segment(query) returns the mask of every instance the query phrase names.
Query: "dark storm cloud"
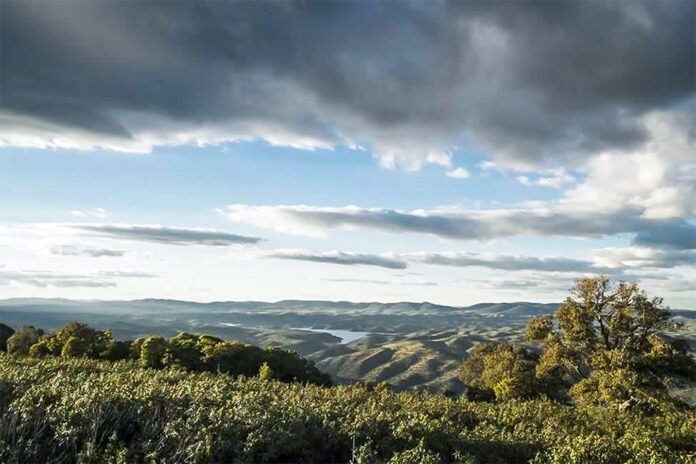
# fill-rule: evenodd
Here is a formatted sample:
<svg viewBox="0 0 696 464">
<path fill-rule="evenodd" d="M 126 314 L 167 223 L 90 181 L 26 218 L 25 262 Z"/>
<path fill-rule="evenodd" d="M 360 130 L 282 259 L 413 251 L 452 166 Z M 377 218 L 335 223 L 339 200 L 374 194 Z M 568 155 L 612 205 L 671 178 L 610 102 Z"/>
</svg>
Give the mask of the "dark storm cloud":
<svg viewBox="0 0 696 464">
<path fill-rule="evenodd" d="M 431 150 L 447 151 L 468 136 L 494 154 L 527 163 L 558 156 L 571 157 L 602 149 L 626 147 L 642 142 L 646 134 L 636 118 L 648 111 L 677 105 L 695 92 L 694 20 L 696 5 L 693 1 L 641 2 L 239 2 L 10 1 L 1 2 L 1 105 L 7 117 L 23 116 L 127 142 L 140 137 L 142 130 L 157 137 L 139 141 L 141 146 L 171 142 L 182 129 L 203 130 L 202 142 L 280 137 L 273 143 L 307 145 L 368 142 L 385 163 L 413 164 L 427 159 Z"/>
<path fill-rule="evenodd" d="M 391 269 L 404 269 L 408 266 L 405 262 L 393 258 L 370 254 L 335 251 L 322 252 L 299 250 L 278 250 L 269 253 L 267 256 L 273 258 L 314 262 L 353 266 L 358 265 L 365 265 L 381 267 Z"/>
<path fill-rule="evenodd" d="M 106 224 L 100 225 L 76 224 L 71 226 L 77 229 L 94 234 L 120 239 L 176 245 L 227 246 L 237 244 L 255 244 L 261 241 L 261 238 L 245 236 L 214 230 L 202 229 L 191 229 L 159 226 L 139 225 L 114 225 Z"/>
</svg>

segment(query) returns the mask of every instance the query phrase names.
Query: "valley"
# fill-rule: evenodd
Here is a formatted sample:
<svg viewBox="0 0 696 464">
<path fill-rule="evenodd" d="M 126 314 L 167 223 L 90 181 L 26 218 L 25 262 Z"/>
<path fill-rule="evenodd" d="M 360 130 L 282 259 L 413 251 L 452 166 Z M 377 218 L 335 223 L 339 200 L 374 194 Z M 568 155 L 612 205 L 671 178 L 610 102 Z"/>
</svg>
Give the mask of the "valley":
<svg viewBox="0 0 696 464">
<path fill-rule="evenodd" d="M 172 300 L 96 301 L 53 299 L 11 299 L 0 301 L 0 322 L 15 327 L 32 324 L 52 331 L 70 321 L 79 321 L 99 329 L 109 328 L 118 339 L 130 339 L 155 334 L 171 337 L 182 331 L 213 334 L 222 338 L 262 346 L 274 346 L 293 350 L 314 361 L 319 369 L 331 375 L 336 383 L 352 383 L 356 381 L 387 382 L 397 390 L 422 389 L 438 393 L 450 392 L 461 393 L 465 387 L 457 377 L 457 369 L 471 348 L 478 343 L 489 341 L 522 342 L 525 323 L 530 317 L 553 312 L 559 305 L 523 302 L 479 304 L 466 307 L 455 307 L 423 303 L 363 303 L 289 300 L 272 303 L 260 302 L 224 302 L 200 303 Z M 693 347 L 696 343 L 696 313 L 678 309 L 676 319 L 685 323 L 685 329 L 680 336 L 685 337 Z"/>
</svg>

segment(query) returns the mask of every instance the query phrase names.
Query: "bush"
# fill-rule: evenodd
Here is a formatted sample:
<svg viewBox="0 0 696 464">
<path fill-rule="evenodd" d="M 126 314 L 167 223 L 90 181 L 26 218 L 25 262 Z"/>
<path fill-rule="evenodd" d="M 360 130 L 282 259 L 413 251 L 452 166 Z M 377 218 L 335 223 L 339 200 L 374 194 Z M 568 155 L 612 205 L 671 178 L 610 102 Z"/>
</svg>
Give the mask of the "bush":
<svg viewBox="0 0 696 464">
<path fill-rule="evenodd" d="M 163 367 L 163 361 L 164 357 L 167 352 L 167 342 L 162 336 L 151 336 L 144 339 L 141 346 L 140 355 L 140 364 L 144 367 L 159 368 Z"/>
<path fill-rule="evenodd" d="M 35 328 L 34 326 L 24 326 L 9 337 L 6 342 L 6 347 L 8 354 L 27 355 L 32 345 L 38 342 L 42 335 L 44 334 L 43 330 Z"/>
<path fill-rule="evenodd" d="M 523 347 L 506 344 L 487 343 L 476 345 L 460 369 L 460 377 L 467 386 L 481 398 L 494 396 L 500 400 L 506 400 L 514 398 L 530 398 L 541 394 L 541 388 L 535 377 L 536 356 Z"/>
</svg>

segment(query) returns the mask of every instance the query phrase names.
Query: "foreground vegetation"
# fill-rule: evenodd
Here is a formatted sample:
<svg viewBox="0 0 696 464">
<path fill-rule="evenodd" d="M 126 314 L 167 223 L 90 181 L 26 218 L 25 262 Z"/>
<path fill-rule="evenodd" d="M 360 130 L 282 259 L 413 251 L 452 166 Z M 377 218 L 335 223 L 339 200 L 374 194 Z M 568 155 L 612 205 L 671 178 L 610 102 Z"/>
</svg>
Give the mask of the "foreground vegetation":
<svg viewBox="0 0 696 464">
<path fill-rule="evenodd" d="M 0 369 L 0 462 L 112 463 L 325 462 L 376 463 L 690 463 L 696 461 L 696 415 L 692 407 L 670 396 L 672 386 L 696 378 L 696 365 L 687 345 L 672 335 L 679 328 L 660 299 L 650 298 L 634 284 L 614 284 L 601 277 L 577 281 L 572 294 L 554 314 L 531 319 L 526 330 L 528 344 L 484 343 L 475 346 L 461 366 L 461 378 L 469 387 L 463 399 L 417 392 L 395 392 L 386 384 L 362 384 L 331 388 L 331 379 L 295 352 L 226 341 L 213 336 L 182 332 L 173 337 L 151 336 L 120 342 L 110 334 L 73 321 L 51 334 L 29 325 L 16 331 L 0 323 Z"/>
<path fill-rule="evenodd" d="M 477 402 L 421 393 L 396 393 L 383 386 L 354 385 L 327 388 L 318 386 L 200 372 L 171 368 L 158 370 L 140 367 L 135 361 L 110 362 L 70 358 L 35 358 L 0 355 L 0 463 L 48 462 L 203 462 L 383 462 L 406 463 L 450 462 L 479 463 L 687 463 L 696 460 L 696 419 L 692 411 L 666 408 L 648 415 L 594 406 L 575 407 L 548 400 Z"/>
</svg>

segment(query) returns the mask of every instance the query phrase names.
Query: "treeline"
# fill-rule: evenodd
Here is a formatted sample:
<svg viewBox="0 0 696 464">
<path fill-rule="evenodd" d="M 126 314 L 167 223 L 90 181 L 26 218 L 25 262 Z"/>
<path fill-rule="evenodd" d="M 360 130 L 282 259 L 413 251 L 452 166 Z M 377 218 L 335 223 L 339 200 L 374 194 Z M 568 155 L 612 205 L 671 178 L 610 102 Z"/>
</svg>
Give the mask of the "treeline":
<svg viewBox="0 0 696 464">
<path fill-rule="evenodd" d="M 272 347 L 262 348 L 233 341 L 226 341 L 210 335 L 199 335 L 182 332 L 169 339 L 156 335 L 125 341 L 116 340 L 109 330 L 96 330 L 84 324 L 71 322 L 51 334 L 33 326 L 26 326 L 15 331 L 0 323 L 0 348 L 15 356 L 81 358 L 110 361 L 132 360 L 147 368 L 179 368 L 189 371 L 222 373 L 234 376 L 260 376 L 264 378 L 271 378 L 285 382 L 303 382 L 326 386 L 331 385 L 330 376 L 318 370 L 312 362 L 301 357 L 295 352 Z"/>
<path fill-rule="evenodd" d="M 659 409 L 685 406 L 668 394 L 671 388 L 696 379 L 696 363 L 690 352 L 688 343 L 672 336 L 680 327 L 660 298 L 651 298 L 634 283 L 613 283 L 604 276 L 577 280 L 572 292 L 555 313 L 530 319 L 526 331 L 527 345 L 495 344 L 478 344 L 461 366 L 461 378 L 468 386 L 469 399 L 492 400 L 524 399 L 546 397 L 567 403 L 599 405 L 650 412 Z"/>
</svg>

